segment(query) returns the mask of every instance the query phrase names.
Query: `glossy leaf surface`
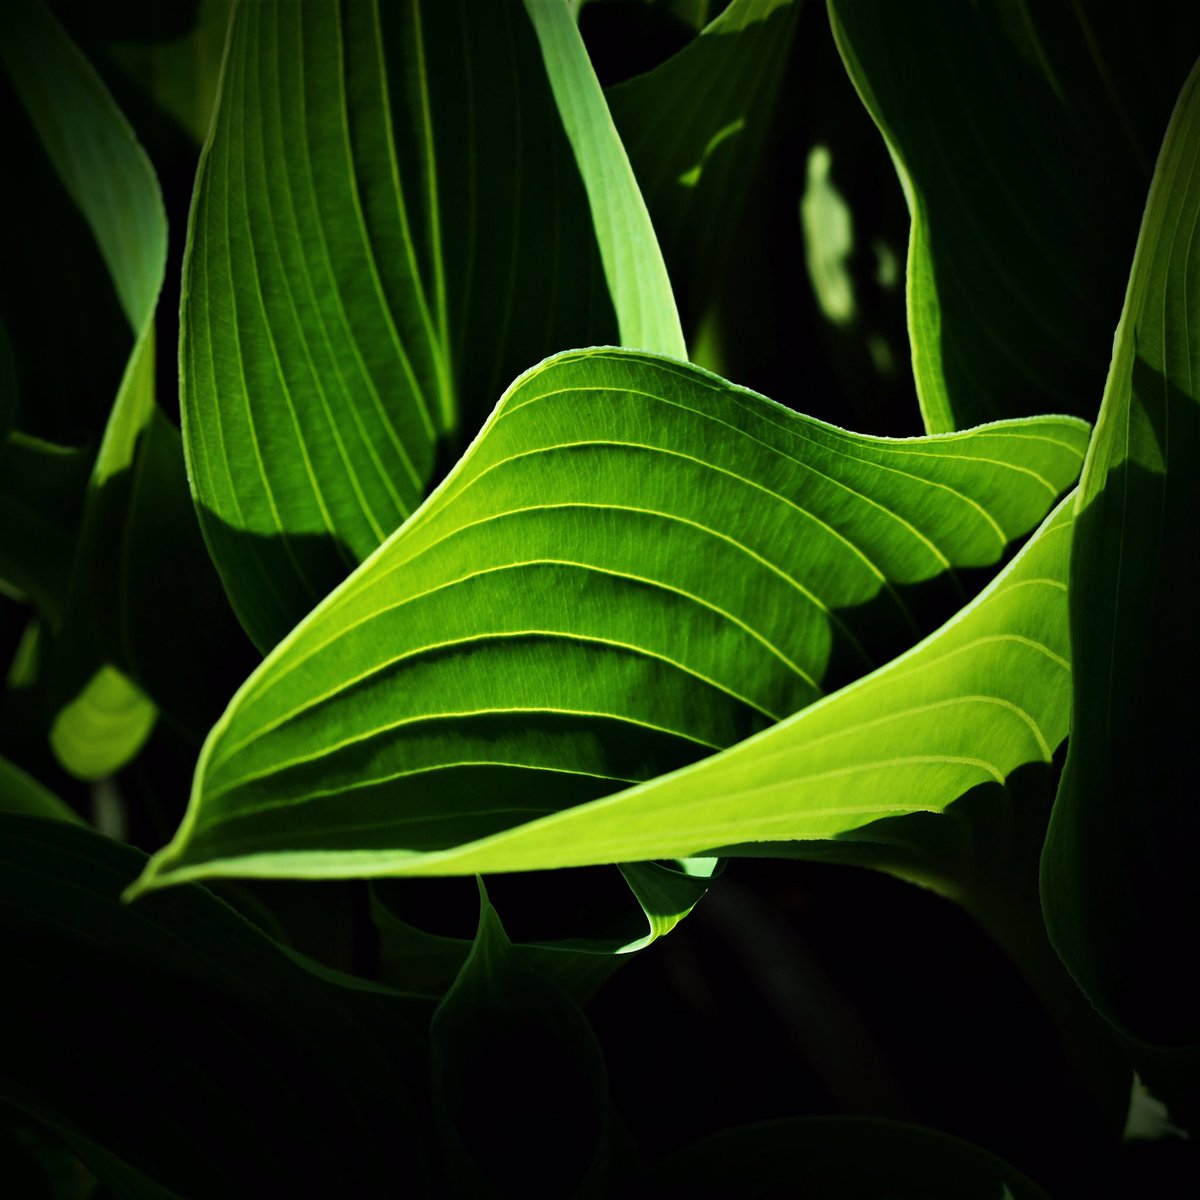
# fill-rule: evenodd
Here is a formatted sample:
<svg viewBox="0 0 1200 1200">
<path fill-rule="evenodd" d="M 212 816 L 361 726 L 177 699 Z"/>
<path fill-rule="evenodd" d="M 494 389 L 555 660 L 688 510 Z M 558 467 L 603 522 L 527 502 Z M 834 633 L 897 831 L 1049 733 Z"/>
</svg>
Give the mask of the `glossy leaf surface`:
<svg viewBox="0 0 1200 1200">
<path fill-rule="evenodd" d="M 1069 418 L 1044 418 L 913 441 L 863 438 L 805 418 L 696 368 L 621 350 L 561 354 L 527 373 L 510 389 L 469 453 L 417 515 L 285 641 L 245 686 L 211 736 L 197 772 L 191 810 L 174 844 L 156 862 L 159 871 L 378 873 L 416 851 L 437 851 L 659 775 L 755 734 L 908 647 L 923 633 L 920 602 L 944 587 L 953 612 L 959 569 L 988 567 L 1039 520 L 1078 470 L 1087 427 Z M 674 852 L 591 859 L 682 857 Z"/>
</svg>

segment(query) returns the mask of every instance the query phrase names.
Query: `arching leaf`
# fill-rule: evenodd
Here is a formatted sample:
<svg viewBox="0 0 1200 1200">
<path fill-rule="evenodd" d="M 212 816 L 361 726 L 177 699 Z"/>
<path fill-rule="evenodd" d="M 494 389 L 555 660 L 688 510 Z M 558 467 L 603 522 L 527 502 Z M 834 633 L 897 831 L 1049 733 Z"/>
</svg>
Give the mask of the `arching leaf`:
<svg viewBox="0 0 1200 1200">
<path fill-rule="evenodd" d="M 1087 428 L 1071 418 L 1035 418 L 938 438 L 893 440 L 856 436 L 803 417 L 696 368 L 626 351 L 594 350 L 563 354 L 526 373 L 511 387 L 471 450 L 419 513 L 281 644 L 237 696 L 209 739 L 197 771 L 191 807 L 175 842 L 154 863 L 159 879 L 205 873 L 376 874 L 402 867 L 414 852 L 436 852 L 681 767 L 764 729 L 908 647 L 962 600 L 960 570 L 994 565 L 1075 479 Z M 599 842 L 570 851 L 608 862 L 684 854 L 607 854 Z M 675 824 L 671 831 L 700 851 L 694 835 Z"/>
</svg>

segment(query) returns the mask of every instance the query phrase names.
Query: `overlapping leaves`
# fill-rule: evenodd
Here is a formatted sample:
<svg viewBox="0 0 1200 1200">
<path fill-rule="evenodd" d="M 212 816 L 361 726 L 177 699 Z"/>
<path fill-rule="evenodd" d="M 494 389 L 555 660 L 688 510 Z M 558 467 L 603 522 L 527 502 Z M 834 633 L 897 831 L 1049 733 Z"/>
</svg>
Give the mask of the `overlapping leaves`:
<svg viewBox="0 0 1200 1200">
<path fill-rule="evenodd" d="M 156 867 L 163 874 L 216 869 L 279 873 L 379 873 L 417 851 L 439 851 L 661 774 L 740 741 L 816 700 L 825 690 L 874 668 L 927 632 L 928 592 L 947 587 L 953 605 L 961 569 L 988 567 L 1037 522 L 1078 471 L 1087 427 L 1069 418 L 1041 418 L 915 441 L 862 438 L 802 417 L 695 368 L 631 352 L 595 350 L 560 355 L 526 374 L 510 389 L 472 448 L 426 505 L 281 645 L 241 691 L 206 745 L 185 826 Z M 565 857 L 598 854 L 580 842 Z"/>
<path fill-rule="evenodd" d="M 614 329 L 584 192 L 549 89 L 532 25 L 519 4 L 425 3 L 392 5 L 370 3 L 244 4 L 235 13 L 214 129 L 203 157 L 195 190 L 183 302 L 180 358 L 186 447 L 205 534 L 235 608 L 256 643 L 269 648 L 414 510 L 432 480 L 462 449 L 505 384 L 527 365 L 564 346 L 608 339 Z"/>
</svg>

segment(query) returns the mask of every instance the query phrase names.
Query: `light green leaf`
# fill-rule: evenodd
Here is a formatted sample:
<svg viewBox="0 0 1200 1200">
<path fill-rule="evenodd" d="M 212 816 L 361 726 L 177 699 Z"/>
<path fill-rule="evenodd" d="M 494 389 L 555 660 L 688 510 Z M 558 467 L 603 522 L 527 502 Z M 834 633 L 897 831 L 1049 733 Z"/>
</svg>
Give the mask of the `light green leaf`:
<svg viewBox="0 0 1200 1200">
<path fill-rule="evenodd" d="M 890 440 L 854 435 L 806 418 L 691 366 L 628 351 L 600 349 L 558 355 L 525 374 L 510 388 L 470 451 L 417 515 L 285 640 L 241 690 L 210 736 L 196 773 L 191 806 L 175 842 L 154 861 L 157 882 L 203 874 L 389 874 L 407 870 L 413 854 L 438 852 L 672 770 L 757 733 L 906 648 L 962 601 L 960 569 L 992 567 L 1076 478 L 1088 428 L 1072 418 L 1038 418 L 934 438 Z M 590 838 L 538 854 L 590 855 L 595 862 L 684 857 L 714 844 L 668 815 L 661 827 L 628 823 L 628 854 Z M 987 706 L 999 765 L 1030 749 L 1032 730 L 1002 704 Z M 995 776 L 973 760 L 940 764 L 930 786 Z M 935 708 L 913 719 L 965 739 L 967 727 Z M 644 852 L 640 832 L 687 849 Z M 1005 600 L 982 610 L 1001 624 L 1011 605 Z M 1005 642 L 979 661 L 1009 662 Z M 1062 665 L 1034 649 L 1055 682 Z M 858 811 L 844 828 L 882 813 Z M 488 870 L 516 868 L 500 855 Z"/>
<path fill-rule="evenodd" d="M 1200 935 L 1200 900 L 1193 857 L 1200 831 L 1191 747 L 1200 721 L 1196 684 L 1200 654 L 1193 599 L 1194 562 L 1200 543 L 1200 500 L 1196 486 L 1200 449 L 1200 268 L 1200 71 L 1193 71 L 1184 88 L 1162 148 L 1142 227 L 1098 425 L 1081 482 L 1071 572 L 1071 635 L 1076 666 L 1071 744 L 1043 860 L 1042 890 L 1046 916 L 1056 947 L 1096 1007 L 1130 1037 L 1161 1046 L 1200 1045 L 1200 992 L 1186 950 Z"/>
<path fill-rule="evenodd" d="M 685 360 L 687 356 L 679 316 L 657 237 L 632 168 L 566 0 L 525 0 L 525 6 L 536 31 L 551 86 L 587 192 L 594 226 L 623 345 Z"/>
<path fill-rule="evenodd" d="M 144 855 L 90 831 L 58 822 L 0 815 L 0 932 L 9 969 L 0 997 L 0 1097 L 67 1136 L 103 1149 L 84 1160 L 122 1196 L 129 1179 L 143 1176 L 183 1196 L 391 1196 L 422 1189 L 426 1152 L 408 1097 L 416 1042 L 402 998 L 333 982 L 312 972 L 202 887 L 181 890 L 133 911 L 119 901 L 120 890 L 140 870 Z"/>
<path fill-rule="evenodd" d="M 1104 3 L 1041 5 L 1002 0 L 932 5 L 880 4 L 862 0 L 828 0 L 834 30 L 849 73 L 890 147 L 913 217 L 906 286 L 914 371 L 926 427 L 933 432 L 1030 412 L 1068 411 L 1090 418 L 1095 411 L 1154 154 L 1180 85 L 1200 49 L 1200 9 L 1170 0 L 1152 0 L 1132 8 Z"/>
<path fill-rule="evenodd" d="M 98 780 L 110 776 L 135 757 L 152 731 L 157 717 L 155 706 L 134 682 L 112 665 L 104 665 L 97 670 L 74 696 L 56 712 L 49 733 L 50 744 L 59 762 L 70 774 L 85 780 Z"/>
<path fill-rule="evenodd" d="M 433 479 L 461 452 L 504 385 L 526 365 L 562 347 L 611 339 L 613 325 L 583 188 L 556 111 L 531 24 L 516 3 L 274 3 L 240 5 L 235 15 L 214 126 L 197 177 L 185 263 L 180 354 L 185 443 L 195 499 L 209 545 L 239 618 L 259 647 L 270 647 L 413 511 Z"/>
<path fill-rule="evenodd" d="M 651 1172 L 654 1195 L 690 1197 L 701 1195 L 775 1196 L 794 1195 L 819 1200 L 990 1200 L 1049 1200 L 1041 1189 L 1001 1159 L 973 1145 L 933 1130 L 897 1122 L 860 1118 L 802 1118 L 747 1126 L 719 1133 L 678 1151 Z"/>
</svg>

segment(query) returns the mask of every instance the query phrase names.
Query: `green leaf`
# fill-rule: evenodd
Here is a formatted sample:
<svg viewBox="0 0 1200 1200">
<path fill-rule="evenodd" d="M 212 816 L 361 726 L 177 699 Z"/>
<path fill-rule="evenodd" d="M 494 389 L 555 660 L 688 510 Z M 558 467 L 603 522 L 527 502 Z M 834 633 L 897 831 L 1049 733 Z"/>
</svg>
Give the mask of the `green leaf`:
<svg viewBox="0 0 1200 1200">
<path fill-rule="evenodd" d="M 0 1047 L 5 1065 L 0 1094 L 37 1119 L 100 1147 L 123 1166 L 183 1195 L 395 1196 L 421 1184 L 423 1152 L 407 1101 L 406 1065 L 413 1041 L 396 997 L 333 984 L 311 973 L 231 909 L 201 888 L 185 889 L 132 911 L 119 902 L 119 892 L 139 870 L 144 856 L 89 831 L 45 820 L 0 816 L 0 926 L 10 971 L 0 999 Z"/>
<path fill-rule="evenodd" d="M 1200 502 L 1195 487 L 1200 455 L 1200 321 L 1200 294 L 1196 231 L 1200 218 L 1200 72 L 1192 71 L 1166 135 L 1146 209 L 1099 421 L 1081 482 L 1071 572 L 1071 636 L 1076 667 L 1071 745 L 1045 851 L 1042 886 L 1046 915 L 1055 945 L 1096 1007 L 1130 1037 L 1161 1046 L 1200 1044 L 1200 992 L 1184 951 L 1199 935 L 1200 895 L 1191 858 L 1200 835 L 1190 754 L 1200 716 L 1195 680 L 1200 668 L 1200 639 L 1191 600 L 1194 558 L 1200 542 Z"/>
<path fill-rule="evenodd" d="M 654 228 L 627 155 L 566 0 L 524 0 L 539 41 L 547 74 L 587 192 L 594 226 L 623 345 L 686 360 L 687 354 L 675 301 Z"/>
<path fill-rule="evenodd" d="M 85 824 L 75 811 L 21 768 L 5 758 L 0 757 L 0 813 L 14 813 L 79 824 Z"/>
<path fill-rule="evenodd" d="M 413 511 L 431 482 L 475 432 L 497 394 L 520 369 L 561 347 L 611 339 L 612 320 L 582 186 L 544 72 L 532 26 L 516 4 L 419 3 L 396 6 L 371 2 L 351 4 L 246 3 L 235 14 L 214 125 L 197 177 L 185 263 L 180 354 L 184 432 L 193 492 L 210 549 L 241 621 L 259 647 L 270 647 Z"/>
<path fill-rule="evenodd" d="M 46 618 L 60 620 L 68 592 L 92 457 L 86 450 L 62 446 L 15 431 L 0 448 L 0 577 L 5 589 L 31 601 Z"/>
<path fill-rule="evenodd" d="M 58 176 L 80 208 L 101 249 L 134 334 L 134 343 L 91 471 L 78 535 L 75 491 L 77 455 L 14 433 L 6 450 L 14 492 L 10 502 L 6 476 L 0 503 L 34 509 L 29 515 L 17 510 L 0 549 L 0 571 L 15 565 L 16 585 L 39 603 L 56 632 L 50 675 L 51 702 L 56 714 L 50 741 L 69 772 L 92 779 L 114 771 L 138 751 L 155 719 L 156 699 L 181 726 L 200 737 L 237 680 L 225 680 L 213 664 L 238 661 L 236 630 L 205 552 L 188 496 L 180 438 L 154 402 L 154 312 L 166 265 L 167 227 L 158 180 L 134 133 L 89 65 L 41 5 L 21 0 L 4 11 L 10 32 L 6 65 Z"/>
<path fill-rule="evenodd" d="M 619 870 L 629 893 L 627 902 L 600 906 L 589 891 L 586 916 L 575 914 L 580 923 L 576 935 L 518 941 L 513 947 L 522 962 L 581 1001 L 590 996 L 619 965 L 619 956 L 641 950 L 671 930 L 698 904 L 713 883 L 720 864 L 714 858 L 671 863 L 624 864 Z M 412 881 L 383 881 L 370 885 L 371 915 L 380 938 L 381 979 L 408 994 L 436 999 L 443 996 L 469 955 L 471 939 L 435 933 L 404 918 L 404 911 L 423 915 L 420 903 L 423 893 L 409 897 Z M 562 920 L 561 899 L 543 884 L 538 905 Z M 595 909 L 603 908 L 599 920 Z"/>
<path fill-rule="evenodd" d="M 1163 0 L 1128 8 L 1106 4 L 1034 5 L 993 0 L 970 4 L 907 5 L 828 0 L 835 34 L 852 79 L 890 147 L 909 203 L 912 225 L 908 267 L 908 314 L 917 389 L 927 430 L 939 431 L 1021 413 L 1067 411 L 1091 418 L 1099 394 L 1154 154 L 1179 87 L 1200 49 L 1200 9 Z"/>
<path fill-rule="evenodd" d="M 139 81 L 162 109 L 187 130 L 197 145 L 203 143 L 208 131 L 216 95 L 233 0 L 201 0 L 196 7 L 194 25 L 185 36 L 165 42 L 121 43 L 110 47 L 111 56 L 134 78 Z"/>
<path fill-rule="evenodd" d="M 817 1200 L 993 1200 L 1049 1200 L 1040 1188 L 996 1156 L 954 1137 L 918 1126 L 864 1118 L 802 1118 L 748 1126 L 720 1133 L 681 1150 L 654 1169 L 651 1178 L 656 1195 L 693 1197 L 731 1195 L 748 1198 L 799 1195 Z"/>
<path fill-rule="evenodd" d="M 50 744 L 58 761 L 67 772 L 83 780 L 98 780 L 110 776 L 135 757 L 152 731 L 157 718 L 156 708 L 140 688 L 114 666 L 104 665 L 94 672 L 80 690 L 55 713 L 49 734 Z"/>
<path fill-rule="evenodd" d="M 1035 524 L 1076 475 L 1088 430 L 1072 418 L 1038 418 L 934 438 L 890 440 L 854 435 L 803 417 L 696 368 L 625 350 L 563 353 L 525 374 L 510 388 L 470 451 L 417 515 L 281 644 L 236 696 L 202 752 L 188 815 L 174 843 L 155 860 L 155 882 L 204 874 L 358 875 L 406 871 L 414 854 L 440 851 L 672 770 L 757 733 L 904 649 L 962 601 L 960 569 L 990 567 Z M 585 841 L 546 854 L 592 855 L 595 862 L 684 857 L 714 844 L 669 817 L 654 837 L 687 849 L 644 852 L 631 822 L 628 854 Z M 1010 749 L 1029 750 L 1030 730 L 993 717 Z M 944 764 L 934 780 L 989 778 L 980 765 Z M 932 711 L 916 723 L 966 730 Z M 1000 622 L 1010 607 L 1006 600 L 983 611 Z"/>
<path fill-rule="evenodd" d="M 734 0 L 700 35 L 656 69 L 607 89 L 605 95 L 668 264 L 689 339 L 696 341 L 696 329 L 724 278 L 722 271 L 753 175 L 772 115 L 791 47 L 800 5 L 792 0 Z"/>
<path fill-rule="evenodd" d="M 0 26 L 0 57 L 63 185 L 86 218 L 108 268 L 135 339 L 141 339 L 153 314 L 165 271 L 166 225 L 161 196 L 149 161 L 97 75 L 39 0 L 12 0 L 4 5 Z"/>
<path fill-rule="evenodd" d="M 608 1137 L 608 1091 L 603 1057 L 588 1022 L 575 1004 L 552 984 L 526 965 L 510 943 L 481 883 L 479 928 L 468 958 L 434 1016 L 430 1034 L 433 1093 L 452 1193 L 464 1195 L 592 1195 L 604 1166 Z"/>
</svg>

